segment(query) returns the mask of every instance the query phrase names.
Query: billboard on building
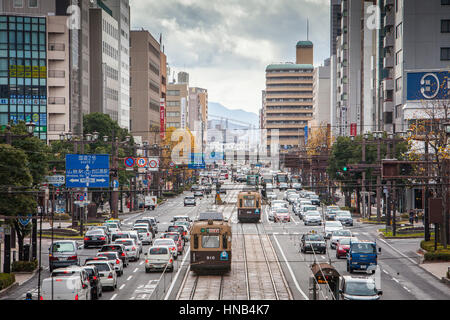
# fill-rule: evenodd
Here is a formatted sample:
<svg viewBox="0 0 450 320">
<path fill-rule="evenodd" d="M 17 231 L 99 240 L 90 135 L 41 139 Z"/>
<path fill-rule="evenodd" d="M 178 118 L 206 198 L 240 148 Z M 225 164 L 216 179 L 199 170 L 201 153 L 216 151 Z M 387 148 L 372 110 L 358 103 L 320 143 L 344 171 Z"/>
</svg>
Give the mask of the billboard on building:
<svg viewBox="0 0 450 320">
<path fill-rule="evenodd" d="M 161 98 L 160 101 L 160 138 L 163 140 L 165 137 L 165 102 L 164 98 Z"/>
<path fill-rule="evenodd" d="M 427 72 L 407 72 L 407 79 L 406 83 L 407 87 L 407 100 L 410 101 L 440 99 L 450 99 L 450 71 L 431 71 Z"/>
</svg>

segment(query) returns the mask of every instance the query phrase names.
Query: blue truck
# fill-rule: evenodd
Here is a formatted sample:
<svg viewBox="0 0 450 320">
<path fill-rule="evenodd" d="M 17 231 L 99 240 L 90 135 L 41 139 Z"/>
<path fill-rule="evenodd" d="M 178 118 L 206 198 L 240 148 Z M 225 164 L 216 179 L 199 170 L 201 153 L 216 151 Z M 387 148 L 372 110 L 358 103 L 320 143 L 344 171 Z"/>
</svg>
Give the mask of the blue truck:
<svg viewBox="0 0 450 320">
<path fill-rule="evenodd" d="M 377 263 L 377 258 L 380 253 L 381 255 L 381 248 L 378 248 L 378 252 L 377 249 L 376 242 L 370 241 L 360 240 L 355 241 L 351 241 L 349 250 L 347 256 L 347 271 L 351 273 L 355 270 L 360 270 L 364 271 L 371 270 L 374 274 L 376 269 Z"/>
</svg>

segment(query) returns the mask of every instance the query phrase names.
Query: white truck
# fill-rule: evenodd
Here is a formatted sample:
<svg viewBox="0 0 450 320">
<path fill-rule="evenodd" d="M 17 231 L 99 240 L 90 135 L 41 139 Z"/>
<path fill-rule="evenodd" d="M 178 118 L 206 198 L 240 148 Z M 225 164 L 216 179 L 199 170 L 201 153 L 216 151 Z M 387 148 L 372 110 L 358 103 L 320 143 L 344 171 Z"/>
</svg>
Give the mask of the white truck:
<svg viewBox="0 0 450 320">
<path fill-rule="evenodd" d="M 154 210 L 156 208 L 157 204 L 157 197 L 155 196 L 145 196 L 144 201 L 144 205 L 146 209 L 149 209 Z"/>
</svg>

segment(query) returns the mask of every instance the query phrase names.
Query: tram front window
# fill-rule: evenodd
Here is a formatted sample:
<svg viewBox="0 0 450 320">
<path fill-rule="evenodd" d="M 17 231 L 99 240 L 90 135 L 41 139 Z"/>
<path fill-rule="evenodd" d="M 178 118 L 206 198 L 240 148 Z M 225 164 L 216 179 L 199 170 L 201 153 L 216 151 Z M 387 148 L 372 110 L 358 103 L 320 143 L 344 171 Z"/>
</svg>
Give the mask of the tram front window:
<svg viewBox="0 0 450 320">
<path fill-rule="evenodd" d="M 255 200 L 253 199 L 244 199 L 244 207 L 248 207 L 247 208 L 251 207 L 255 207 Z"/>
<path fill-rule="evenodd" d="M 220 240 L 219 236 L 202 236 L 202 247 L 205 248 L 219 248 L 220 246 Z"/>
</svg>

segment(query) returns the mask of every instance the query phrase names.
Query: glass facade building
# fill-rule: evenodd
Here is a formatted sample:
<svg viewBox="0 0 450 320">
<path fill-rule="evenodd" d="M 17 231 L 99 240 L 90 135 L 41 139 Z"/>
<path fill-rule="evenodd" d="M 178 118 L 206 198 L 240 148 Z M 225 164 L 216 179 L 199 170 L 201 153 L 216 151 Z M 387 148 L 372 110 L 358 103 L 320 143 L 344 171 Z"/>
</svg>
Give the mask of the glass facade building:
<svg viewBox="0 0 450 320">
<path fill-rule="evenodd" d="M 0 18 L 0 126 L 16 123 L 20 121 L 31 122 L 35 123 L 35 135 L 43 140 L 47 140 L 47 64 L 46 49 L 47 45 L 46 32 L 46 17 L 7 16 L 3 14 Z"/>
</svg>

